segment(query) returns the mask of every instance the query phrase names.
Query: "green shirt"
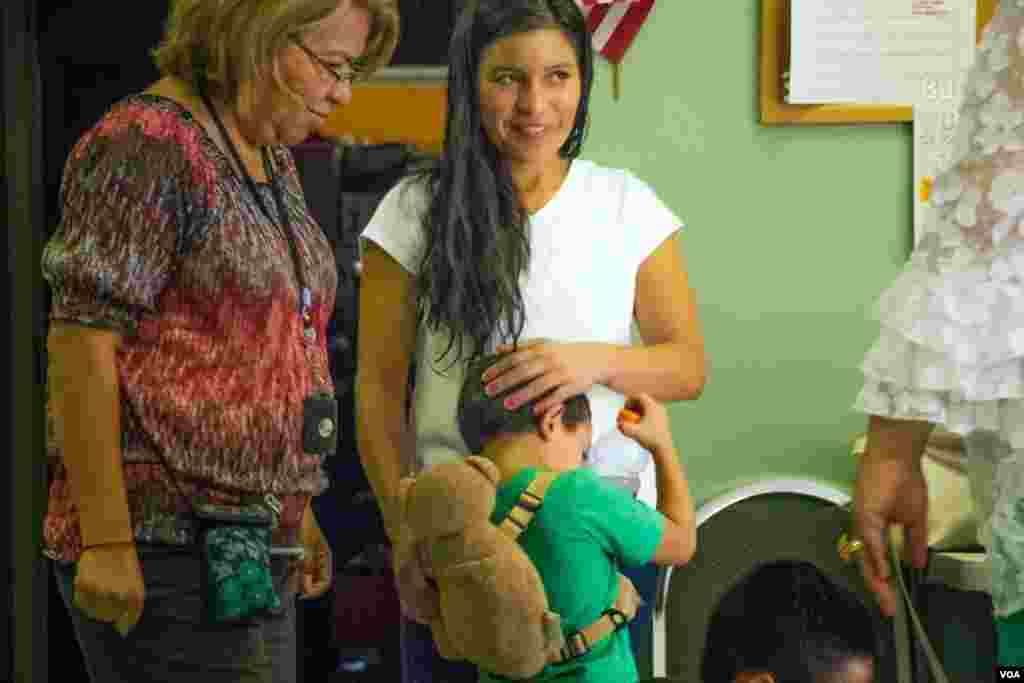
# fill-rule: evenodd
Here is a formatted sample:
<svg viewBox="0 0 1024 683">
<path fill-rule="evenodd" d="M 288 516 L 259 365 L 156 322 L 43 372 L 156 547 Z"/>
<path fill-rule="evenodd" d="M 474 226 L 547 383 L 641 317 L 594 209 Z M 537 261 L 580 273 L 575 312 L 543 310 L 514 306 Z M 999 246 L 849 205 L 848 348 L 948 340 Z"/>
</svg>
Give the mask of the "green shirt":
<svg viewBox="0 0 1024 683">
<path fill-rule="evenodd" d="M 543 581 L 551 609 L 560 615 L 564 633 L 568 634 L 592 623 L 614 602 L 618 592 L 618 566 L 641 565 L 651 561 L 663 536 L 664 520 L 661 514 L 634 498 L 626 490 L 606 482 L 589 470 L 577 469 L 562 474 L 549 487 L 542 506 L 518 541 L 534 563 Z M 548 666 L 533 680 L 546 681 L 558 677 L 558 681 L 573 681 L 579 683 L 634 683 L 639 678 L 632 652 L 628 628 L 622 628 L 596 645 L 588 655 L 564 664 Z M 527 468 L 499 485 L 492 523 L 500 523 L 536 475 L 537 468 Z M 504 680 L 481 672 L 480 681 L 486 683 Z"/>
</svg>

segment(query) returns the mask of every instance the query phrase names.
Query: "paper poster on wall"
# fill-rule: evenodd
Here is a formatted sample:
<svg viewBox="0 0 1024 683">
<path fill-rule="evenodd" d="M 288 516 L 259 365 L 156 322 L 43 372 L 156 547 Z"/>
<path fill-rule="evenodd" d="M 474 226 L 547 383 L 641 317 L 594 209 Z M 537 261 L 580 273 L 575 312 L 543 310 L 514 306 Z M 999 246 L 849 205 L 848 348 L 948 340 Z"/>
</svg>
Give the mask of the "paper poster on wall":
<svg viewBox="0 0 1024 683">
<path fill-rule="evenodd" d="M 790 90 L 786 101 L 792 104 L 871 104 L 912 105 L 926 96 L 950 100 L 959 95 L 960 85 L 958 78 L 973 55 L 976 33 L 976 0 L 791 0 L 790 35 Z"/>
<path fill-rule="evenodd" d="M 938 100 L 920 102 L 914 106 L 913 135 L 913 156 L 914 190 L 913 196 L 914 244 L 917 245 L 933 224 L 931 220 L 932 207 L 927 200 L 930 193 L 933 179 L 940 173 L 948 169 L 952 155 L 954 138 L 958 122 L 958 103 Z"/>
<path fill-rule="evenodd" d="M 959 121 L 959 112 L 963 86 L 974 58 L 975 48 L 973 42 L 957 61 L 956 66 L 958 70 L 935 80 L 947 85 L 942 85 L 934 81 L 924 85 L 913 104 L 913 196 L 914 244 L 917 245 L 934 224 L 932 217 L 933 210 L 928 200 L 934 178 L 948 169 L 952 159 L 953 147 Z M 949 0 L 916 0 L 917 3 L 927 3 L 938 5 Z M 969 8 L 974 8 L 974 2 L 968 2 Z"/>
</svg>

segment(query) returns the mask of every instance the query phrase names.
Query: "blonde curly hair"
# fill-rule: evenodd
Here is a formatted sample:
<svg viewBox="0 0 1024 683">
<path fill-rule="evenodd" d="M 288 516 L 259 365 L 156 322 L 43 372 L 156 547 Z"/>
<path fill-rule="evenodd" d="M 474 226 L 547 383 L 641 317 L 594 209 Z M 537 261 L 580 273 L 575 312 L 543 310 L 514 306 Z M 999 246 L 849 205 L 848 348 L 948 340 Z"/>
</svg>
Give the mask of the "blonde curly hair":
<svg viewBox="0 0 1024 683">
<path fill-rule="evenodd" d="M 398 42 L 400 23 L 397 0 L 173 0 L 162 41 L 151 53 L 162 76 L 175 76 L 195 86 L 202 79 L 211 95 L 227 101 L 236 101 L 242 84 L 262 80 L 269 76 L 281 91 L 290 92 L 281 75 L 275 58 L 292 38 L 302 36 L 335 11 L 343 2 L 366 8 L 371 18 L 371 26 L 361 74 L 368 75 L 388 63 Z"/>
</svg>

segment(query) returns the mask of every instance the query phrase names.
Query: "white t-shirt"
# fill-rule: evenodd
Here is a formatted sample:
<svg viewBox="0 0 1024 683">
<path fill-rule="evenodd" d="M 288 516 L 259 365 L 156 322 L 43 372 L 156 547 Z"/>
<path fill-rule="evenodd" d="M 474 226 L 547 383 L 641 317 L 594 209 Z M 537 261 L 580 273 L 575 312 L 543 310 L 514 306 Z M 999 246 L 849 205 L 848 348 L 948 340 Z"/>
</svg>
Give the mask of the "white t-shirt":
<svg viewBox="0 0 1024 683">
<path fill-rule="evenodd" d="M 641 263 L 683 224 L 656 196 L 650 187 L 627 170 L 605 168 L 585 160 L 575 160 L 557 194 L 541 209 L 530 217 L 531 263 L 521 279 L 526 322 L 519 342 L 541 337 L 561 342 L 599 342 L 621 345 L 631 345 L 636 278 Z M 424 466 L 461 457 L 468 453 L 456 423 L 457 402 L 465 368 L 461 362 L 451 366 L 451 354 L 436 364 L 448 341 L 447 335 L 432 333 L 422 325 L 418 333 L 415 404 L 416 453 L 419 465 Z M 418 272 L 423 252 L 422 216 L 428 202 L 421 184 L 406 179 L 386 194 L 363 234 L 390 255 L 412 275 Z M 624 403 L 623 396 L 599 384 L 588 393 L 592 408 L 594 440 L 615 427 L 617 413 Z M 644 472 L 639 498 L 652 504 L 656 501 L 653 465 Z"/>
</svg>

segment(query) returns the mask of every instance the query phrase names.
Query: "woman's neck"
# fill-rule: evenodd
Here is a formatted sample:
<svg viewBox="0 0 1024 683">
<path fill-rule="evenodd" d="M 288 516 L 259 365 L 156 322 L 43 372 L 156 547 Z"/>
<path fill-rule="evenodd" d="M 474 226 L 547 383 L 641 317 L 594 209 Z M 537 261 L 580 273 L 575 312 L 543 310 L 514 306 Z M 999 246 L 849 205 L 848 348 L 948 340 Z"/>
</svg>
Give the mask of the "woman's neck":
<svg viewBox="0 0 1024 683">
<path fill-rule="evenodd" d="M 147 92 L 172 99 L 185 106 L 206 129 L 210 136 L 230 159 L 231 155 L 211 112 L 199 94 L 185 81 L 172 77 L 165 77 L 150 87 Z M 248 141 L 242 131 L 235 108 L 210 95 L 208 99 L 215 109 L 243 161 L 251 175 L 260 181 L 265 180 L 265 174 L 262 164 L 261 147 Z"/>
<path fill-rule="evenodd" d="M 524 208 L 531 213 L 540 209 L 558 192 L 569 170 L 570 160 L 559 158 L 543 165 L 529 164 L 512 164 L 511 171 L 513 182 Z"/>
<path fill-rule="evenodd" d="M 252 141 L 252 136 L 246 134 L 243 122 L 237 108 L 230 106 L 222 101 L 210 97 L 210 102 L 214 107 L 223 124 L 242 158 L 247 160 L 260 158 L 262 146 Z"/>
</svg>

